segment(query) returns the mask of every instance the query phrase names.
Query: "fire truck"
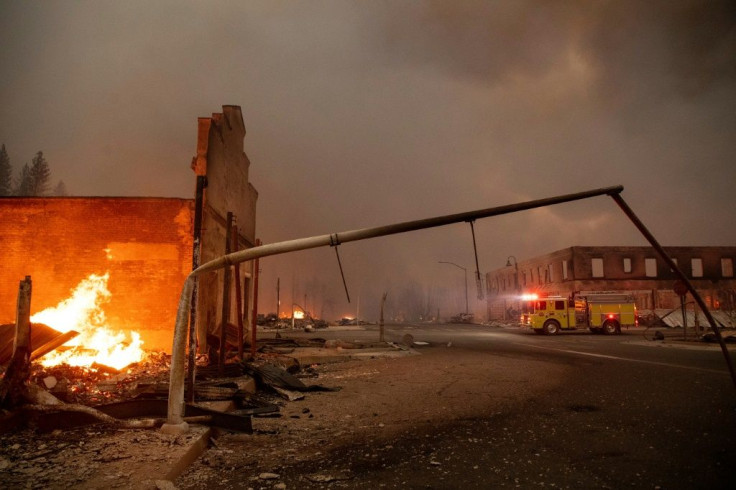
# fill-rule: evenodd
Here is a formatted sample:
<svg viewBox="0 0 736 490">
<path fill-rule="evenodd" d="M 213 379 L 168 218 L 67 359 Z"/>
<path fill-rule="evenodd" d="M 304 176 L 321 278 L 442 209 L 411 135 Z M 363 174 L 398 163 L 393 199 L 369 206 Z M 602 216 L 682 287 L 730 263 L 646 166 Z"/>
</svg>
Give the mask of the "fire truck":
<svg viewBox="0 0 736 490">
<path fill-rule="evenodd" d="M 561 330 L 573 330 L 587 327 L 592 332 L 598 334 L 620 334 L 622 327 L 638 326 L 638 315 L 633 297 L 625 294 L 605 293 L 574 295 L 567 297 L 548 297 L 532 299 L 525 302 L 525 307 L 521 317 L 521 323 L 526 326 L 531 327 L 536 334 L 555 335 Z"/>
</svg>

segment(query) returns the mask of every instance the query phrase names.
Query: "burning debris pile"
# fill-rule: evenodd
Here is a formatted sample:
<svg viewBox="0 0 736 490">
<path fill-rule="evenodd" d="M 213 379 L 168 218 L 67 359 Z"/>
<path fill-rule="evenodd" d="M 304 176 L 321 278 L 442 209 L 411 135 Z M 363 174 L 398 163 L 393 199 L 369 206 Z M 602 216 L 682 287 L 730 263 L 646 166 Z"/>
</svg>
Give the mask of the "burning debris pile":
<svg viewBox="0 0 736 490">
<path fill-rule="evenodd" d="M 68 298 L 62 301 L 55 307 L 48 308 L 31 316 L 30 321 L 35 324 L 42 323 L 51 326 L 60 333 L 77 332 L 77 336 L 65 343 L 64 349 L 59 349 L 45 356 L 41 362 L 47 367 L 62 364 L 91 367 L 96 364 L 121 369 L 133 363 L 141 361 L 144 355 L 142 340 L 137 332 L 131 331 L 129 337 L 125 332 L 112 330 L 108 325 L 102 306 L 110 300 L 111 294 L 108 288 L 109 272 L 102 275 L 93 274 L 81 281 Z"/>
<path fill-rule="evenodd" d="M 0 407 L 8 410 L 3 415 L 4 426 L 11 418 L 17 423 L 32 422 L 37 413 L 83 413 L 95 420 L 121 427 L 139 427 L 144 425 L 122 421 L 105 413 L 105 407 L 140 397 L 153 386 L 168 385 L 170 355 L 158 352 L 144 352 L 139 334 L 132 331 L 128 337 L 124 332 L 115 332 L 107 326 L 102 304 L 109 299 L 110 294 L 107 288 L 108 274 L 98 276 L 93 274 L 81 282 L 71 293 L 70 297 L 53 307 L 30 316 L 31 282 L 30 276 L 20 283 L 16 324 L 0 326 L 0 374 Z M 147 420 L 145 426 L 160 425 L 158 420 Z M 162 413 L 140 415 L 166 415 L 165 405 Z M 50 324 L 55 328 L 44 325 L 41 321 Z"/>
<path fill-rule="evenodd" d="M 102 422 L 121 428 L 146 428 L 159 426 L 164 420 L 169 389 L 171 355 L 159 352 L 144 352 L 140 348 L 120 367 L 115 367 L 115 357 L 98 356 L 100 352 L 110 355 L 124 349 L 91 349 L 82 343 L 54 354 L 51 362 L 43 357 L 30 363 L 29 347 L 24 347 L 32 337 L 29 331 L 39 331 L 51 336 L 59 333 L 41 324 L 30 323 L 29 319 L 38 317 L 51 320 L 55 318 L 50 309 L 22 321 L 23 311 L 19 308 L 20 323 L 26 326 L 26 341 L 19 341 L 23 336 L 17 327 L 12 341 L 13 353 L 7 367 L 0 367 L 0 407 L 5 409 L 2 420 L 5 430 L 14 425 L 25 423 L 43 430 Z M 223 366 L 210 365 L 211 358 L 203 355 L 197 358 L 197 376 L 193 394 L 187 393 L 187 399 L 197 402 L 231 401 L 232 416 L 204 412 L 198 407 L 187 405 L 185 420 L 247 432 L 251 430 L 250 415 L 277 412 L 278 408 L 269 397 L 259 398 L 256 386 L 277 396 L 292 400 L 298 398 L 300 392 L 327 389 L 317 386 L 306 386 L 293 375 L 301 370 L 297 361 L 282 354 L 292 351 L 299 344 L 274 340 L 261 343 L 258 356 L 247 361 L 237 360 Z M 97 305 L 100 294 L 92 291 L 104 291 L 105 277 L 94 277 L 78 288 L 69 300 L 52 310 L 67 321 L 61 323 L 67 332 L 105 327 L 79 327 L 98 323 L 105 318 L 86 305 Z M 84 414 L 77 423 L 59 419 L 59 414 Z M 83 323 L 74 319 L 63 311 L 77 311 L 77 316 L 88 319 Z M 127 418 L 149 417 L 144 421 L 127 423 Z M 92 340 L 95 335 L 78 336 Z"/>
<path fill-rule="evenodd" d="M 85 411 L 83 407 L 109 400 L 116 383 L 126 378 L 131 372 L 121 373 L 121 369 L 141 362 L 145 355 L 139 335 L 133 331 L 129 342 L 123 332 L 115 332 L 107 327 L 104 312 L 100 306 L 111 297 L 106 285 L 110 274 L 98 275 L 93 274 L 81 281 L 68 297 L 56 306 L 30 316 L 31 296 L 31 277 L 20 282 L 15 325 L 0 326 L 0 364 L 4 365 L 2 382 L 0 386 L 0 407 L 32 409 L 38 411 L 53 405 L 57 410 Z"/>
<path fill-rule="evenodd" d="M 47 390 L 62 402 L 87 405 L 91 406 L 135 398 L 139 393 L 139 384 L 143 383 L 147 384 L 159 382 L 167 383 L 170 365 L 170 356 L 166 353 L 148 352 L 142 361 L 127 366 L 123 369 L 119 370 L 100 364 L 93 364 L 89 367 L 60 364 L 48 367 L 40 363 L 32 363 L 29 382 Z"/>
</svg>

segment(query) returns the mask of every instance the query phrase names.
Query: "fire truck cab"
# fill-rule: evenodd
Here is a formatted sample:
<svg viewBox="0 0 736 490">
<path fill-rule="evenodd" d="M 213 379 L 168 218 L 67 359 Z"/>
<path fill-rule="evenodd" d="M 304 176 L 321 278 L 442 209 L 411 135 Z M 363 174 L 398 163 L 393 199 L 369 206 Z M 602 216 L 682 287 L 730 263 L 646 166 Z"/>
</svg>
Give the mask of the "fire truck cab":
<svg viewBox="0 0 736 490">
<path fill-rule="evenodd" d="M 539 298 L 528 302 L 529 310 L 528 314 L 522 315 L 522 324 L 531 327 L 535 333 L 550 335 L 558 334 L 560 330 L 572 330 L 580 328 L 588 328 L 592 333 L 620 334 L 622 327 L 638 326 L 638 317 L 633 297 L 625 294 L 599 293 L 600 294 L 574 295 L 568 298 L 560 297 L 553 297 Z"/>
</svg>

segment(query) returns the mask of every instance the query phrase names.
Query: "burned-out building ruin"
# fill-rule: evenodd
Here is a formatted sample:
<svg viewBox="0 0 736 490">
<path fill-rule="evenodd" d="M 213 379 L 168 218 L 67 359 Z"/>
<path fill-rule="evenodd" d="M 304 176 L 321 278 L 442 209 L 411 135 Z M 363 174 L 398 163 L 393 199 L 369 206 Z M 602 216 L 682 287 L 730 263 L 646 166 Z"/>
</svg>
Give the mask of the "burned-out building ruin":
<svg viewBox="0 0 736 490">
<path fill-rule="evenodd" d="M 100 289 L 96 301 L 105 317 L 105 323 L 110 329 L 139 332 L 145 349 L 170 350 L 181 283 L 192 269 L 196 208 L 201 205 L 201 261 L 224 254 L 226 244 L 239 249 L 251 247 L 255 244 L 255 218 L 258 193 L 248 180 L 249 161 L 243 150 L 245 129 L 240 106 L 226 105 L 220 113 L 198 119 L 198 139 L 191 167 L 195 174 L 192 190 L 196 189 L 195 182 L 200 183 L 201 199 L 140 197 L 0 197 L 0 249 L 4 253 L 0 269 L 0 324 L 14 322 L 19 280 L 31 275 L 33 282 L 32 314 L 90 292 L 89 277 Z M 197 337 L 202 348 L 208 331 L 215 331 L 222 320 L 221 310 L 223 285 L 222 271 L 203 278 L 198 293 Z M 237 324 L 239 315 L 247 330 L 251 319 L 253 287 L 251 264 L 242 264 L 239 288 L 229 287 L 232 298 L 228 323 Z M 237 233 L 227 232 L 228 213 L 232 213 Z M 236 290 L 242 295 L 239 301 L 235 298 Z"/>
</svg>

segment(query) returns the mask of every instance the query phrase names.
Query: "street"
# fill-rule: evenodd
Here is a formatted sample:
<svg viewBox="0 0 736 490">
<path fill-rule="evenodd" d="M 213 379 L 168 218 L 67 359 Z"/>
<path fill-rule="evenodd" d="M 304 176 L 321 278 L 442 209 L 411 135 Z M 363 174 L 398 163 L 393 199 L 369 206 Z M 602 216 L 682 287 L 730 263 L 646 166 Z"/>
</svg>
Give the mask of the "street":
<svg viewBox="0 0 736 490">
<path fill-rule="evenodd" d="M 643 329 L 626 331 L 620 336 L 592 335 L 582 331 L 539 337 L 524 329 L 470 325 L 387 325 L 386 339 L 399 342 L 407 334 L 429 345 L 416 347 L 420 355 L 392 361 L 368 360 L 333 368 L 317 381 L 349 380 L 342 391 L 308 400 L 310 419 L 299 418 L 300 405 L 295 406 L 290 419 L 280 420 L 277 433 L 220 441 L 218 451 L 211 451 L 176 483 L 183 488 L 272 488 L 276 482 L 290 488 L 664 488 L 731 488 L 736 474 L 736 393 L 718 347 L 667 340 L 663 342 L 646 340 Z M 367 326 L 363 330 L 300 332 L 292 335 L 370 341 L 378 340 L 377 326 Z M 219 469 L 216 483 L 206 476 L 207 469 Z M 265 471 L 279 476 L 273 481 L 258 478 Z M 263 454 L 267 446 L 276 457 L 275 463 Z M 253 459 L 236 456 L 244 452 L 253 452 Z M 315 424 L 290 428 L 292 423 Z"/>
</svg>

